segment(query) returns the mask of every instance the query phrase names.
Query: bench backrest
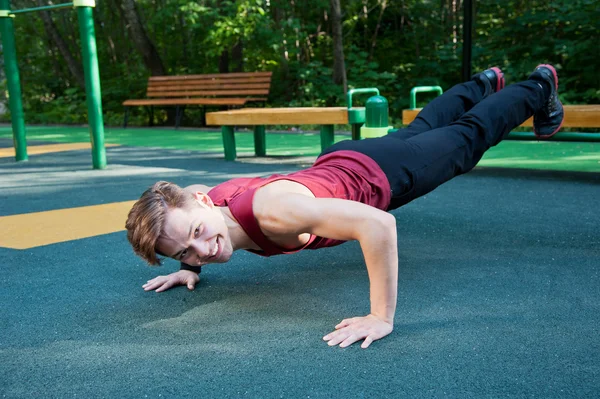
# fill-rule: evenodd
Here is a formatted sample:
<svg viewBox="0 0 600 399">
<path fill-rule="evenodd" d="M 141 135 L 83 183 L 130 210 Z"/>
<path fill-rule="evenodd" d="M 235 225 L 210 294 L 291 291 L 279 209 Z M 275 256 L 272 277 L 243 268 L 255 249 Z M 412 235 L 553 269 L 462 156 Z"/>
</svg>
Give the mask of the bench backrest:
<svg viewBox="0 0 600 399">
<path fill-rule="evenodd" d="M 149 77 L 147 92 L 148 97 L 164 98 L 175 97 L 183 98 L 204 97 L 245 97 L 261 95 L 265 96 L 269 94 L 272 72 L 253 72 L 249 73 L 235 73 L 192 75 L 158 76 Z"/>
</svg>

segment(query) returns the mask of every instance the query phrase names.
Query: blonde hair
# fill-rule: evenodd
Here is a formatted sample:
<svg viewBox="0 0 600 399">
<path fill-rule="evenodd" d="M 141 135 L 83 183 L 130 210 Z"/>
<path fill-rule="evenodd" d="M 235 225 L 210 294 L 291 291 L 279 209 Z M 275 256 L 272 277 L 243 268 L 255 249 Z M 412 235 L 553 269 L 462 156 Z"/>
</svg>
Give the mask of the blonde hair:
<svg viewBox="0 0 600 399">
<path fill-rule="evenodd" d="M 140 198 L 133 206 L 129 213 L 125 226 L 127 230 L 127 237 L 133 248 L 134 252 L 145 260 L 151 265 L 160 265 L 160 260 L 157 256 L 156 244 L 163 231 L 166 215 L 169 208 L 183 208 L 193 200 L 193 196 L 174 183 L 163 181 L 159 181 L 143 193 Z"/>
</svg>

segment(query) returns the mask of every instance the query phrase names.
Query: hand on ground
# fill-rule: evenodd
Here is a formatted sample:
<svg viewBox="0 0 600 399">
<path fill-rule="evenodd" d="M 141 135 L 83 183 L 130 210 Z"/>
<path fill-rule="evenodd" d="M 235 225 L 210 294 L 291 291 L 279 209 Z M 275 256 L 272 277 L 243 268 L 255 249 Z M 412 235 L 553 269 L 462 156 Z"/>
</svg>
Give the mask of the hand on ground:
<svg viewBox="0 0 600 399">
<path fill-rule="evenodd" d="M 358 341 L 364 339 L 364 341 L 361 345 L 362 348 L 366 348 L 374 341 L 382 338 L 390 334 L 393 329 L 393 325 L 371 314 L 363 317 L 356 317 L 342 320 L 342 322 L 335 326 L 336 330 L 322 338 L 331 346 L 338 345 L 343 348 L 349 346 Z"/>
<path fill-rule="evenodd" d="M 193 290 L 199 281 L 199 275 L 193 272 L 186 270 L 180 270 L 180 271 L 164 276 L 159 276 L 148 281 L 148 282 L 142 286 L 145 291 L 150 291 L 154 290 L 158 293 L 179 285 L 187 285 L 188 290 Z"/>
</svg>

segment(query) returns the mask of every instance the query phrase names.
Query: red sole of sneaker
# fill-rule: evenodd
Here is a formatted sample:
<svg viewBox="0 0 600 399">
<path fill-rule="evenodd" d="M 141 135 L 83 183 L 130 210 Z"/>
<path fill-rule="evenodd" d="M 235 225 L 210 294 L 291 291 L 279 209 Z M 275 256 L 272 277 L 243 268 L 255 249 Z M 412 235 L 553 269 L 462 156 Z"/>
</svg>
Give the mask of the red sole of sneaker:
<svg viewBox="0 0 600 399">
<path fill-rule="evenodd" d="M 497 86 L 495 91 L 497 92 L 504 88 L 505 86 L 505 81 L 503 72 L 497 67 L 494 67 L 490 68 L 495 74 L 497 78 Z"/>
<path fill-rule="evenodd" d="M 545 67 L 551 70 L 553 75 L 556 89 L 558 92 L 558 77 L 557 73 L 555 69 L 552 65 L 548 64 L 541 64 L 537 66 L 536 69 L 540 67 Z"/>
</svg>

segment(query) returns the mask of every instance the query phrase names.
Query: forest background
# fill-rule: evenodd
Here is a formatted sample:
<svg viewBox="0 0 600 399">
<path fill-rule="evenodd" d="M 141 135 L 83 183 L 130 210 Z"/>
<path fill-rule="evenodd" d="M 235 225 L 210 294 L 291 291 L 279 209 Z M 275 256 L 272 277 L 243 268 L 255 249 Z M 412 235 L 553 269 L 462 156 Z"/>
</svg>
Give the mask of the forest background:
<svg viewBox="0 0 600 399">
<path fill-rule="evenodd" d="M 148 76 L 229 72 L 273 71 L 273 80 L 267 106 L 345 106 L 345 88 L 378 87 L 389 102 L 392 121 L 398 126 L 402 108 L 408 108 L 410 88 L 419 85 L 440 85 L 446 90 L 461 80 L 463 5 L 461 0 L 204 0 L 97 0 L 94 13 L 105 123 L 113 126 L 122 123 L 124 99 L 144 98 Z M 473 71 L 496 65 L 502 68 L 509 82 L 524 79 L 538 63 L 552 63 L 558 68 L 561 85 L 561 99 L 568 104 L 600 103 L 600 8 L 598 0 L 476 0 L 473 36 Z M 87 122 L 87 114 L 78 27 L 77 14 L 68 10 L 19 15 L 14 21 L 26 123 L 81 124 Z M 11 0 L 12 10 L 51 4 L 48 0 Z M 186 112 L 185 125 L 198 126 L 201 121 L 199 111 Z M 143 125 L 148 121 L 144 112 L 138 111 L 129 123 Z M 6 98 L 6 81 L 3 77 L 0 89 Z M 162 123 L 167 123 L 167 112 L 158 115 Z M 431 99 L 423 95 L 420 105 Z M 0 117 L 8 122 L 10 114 Z"/>
</svg>

